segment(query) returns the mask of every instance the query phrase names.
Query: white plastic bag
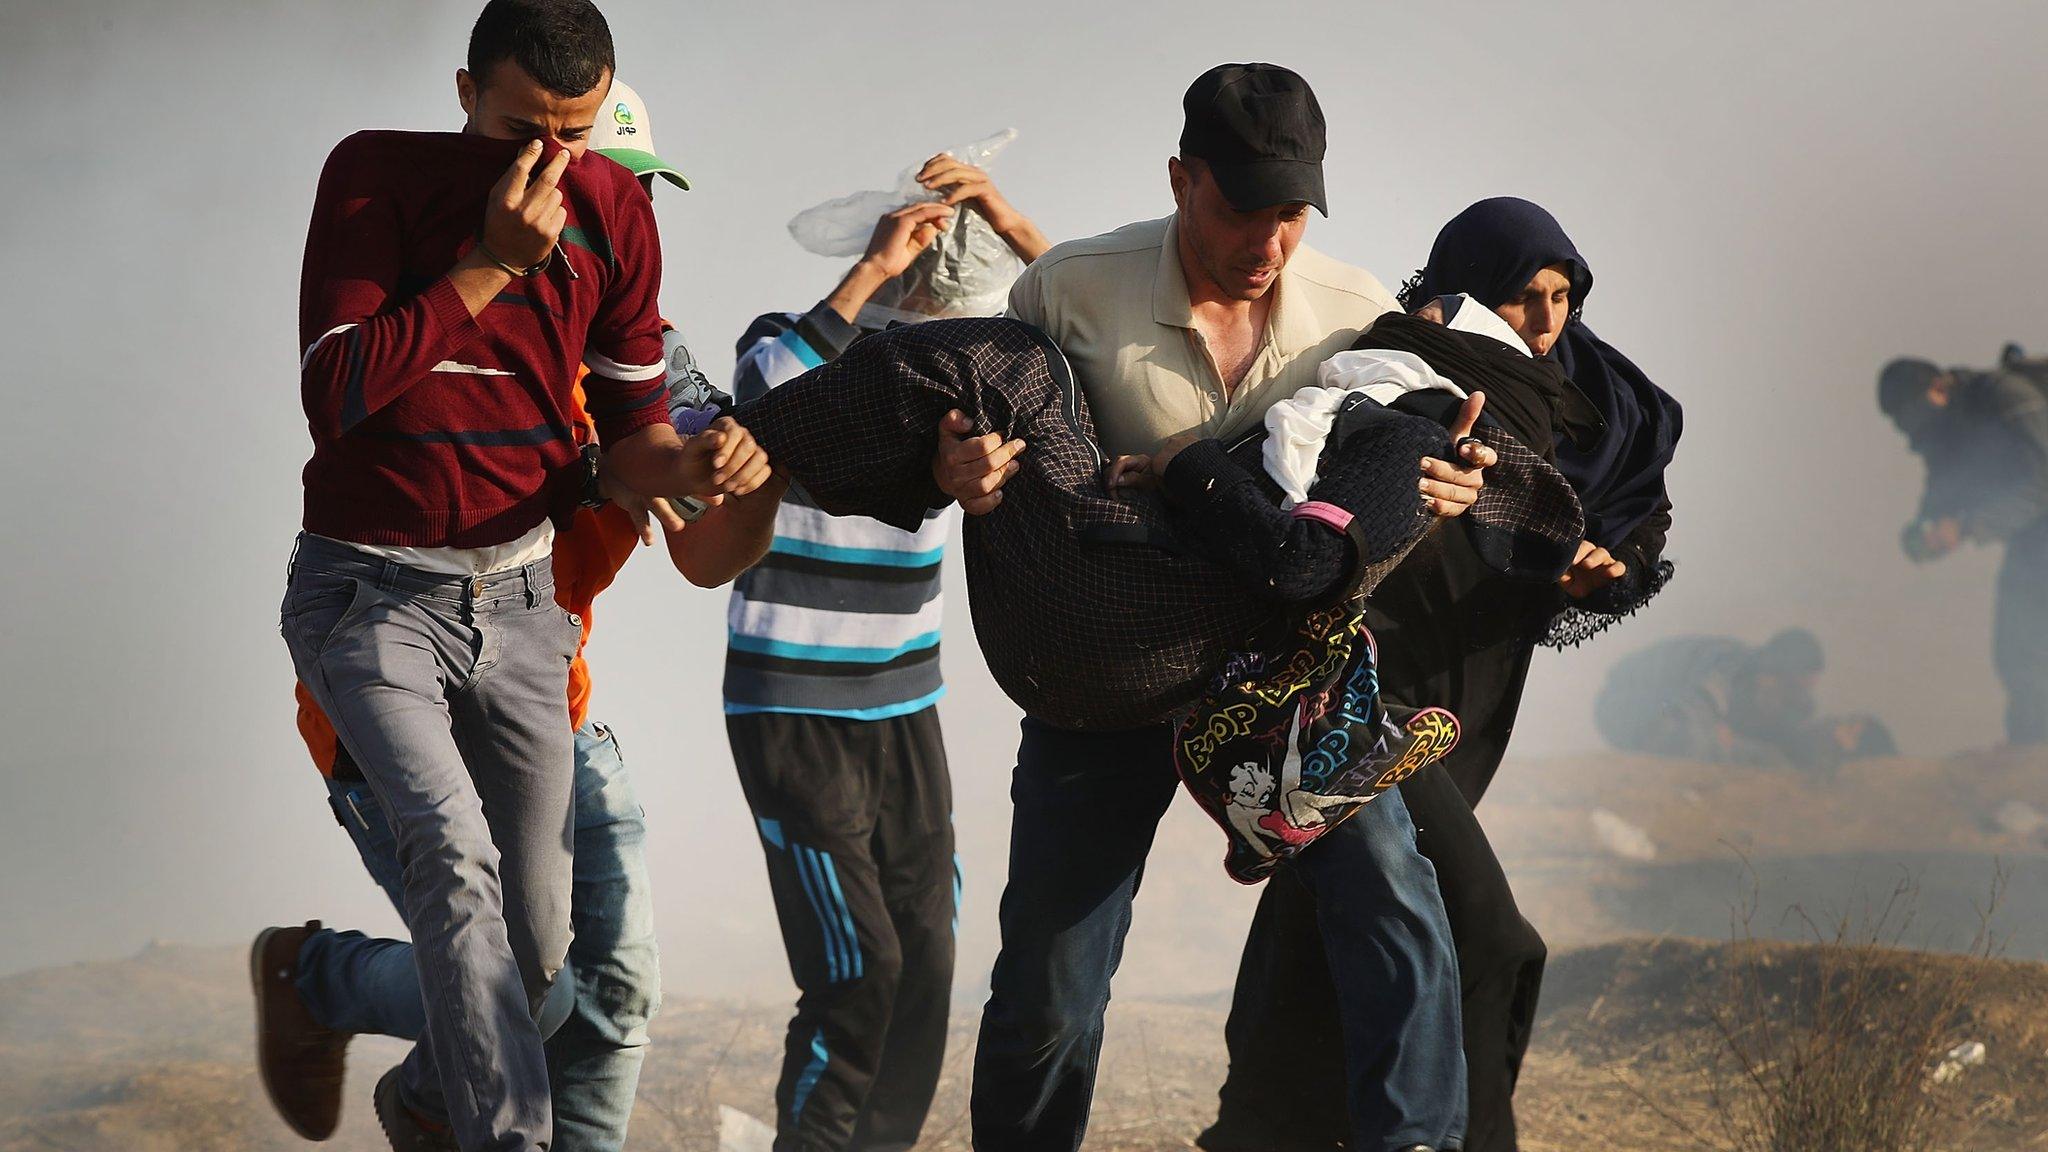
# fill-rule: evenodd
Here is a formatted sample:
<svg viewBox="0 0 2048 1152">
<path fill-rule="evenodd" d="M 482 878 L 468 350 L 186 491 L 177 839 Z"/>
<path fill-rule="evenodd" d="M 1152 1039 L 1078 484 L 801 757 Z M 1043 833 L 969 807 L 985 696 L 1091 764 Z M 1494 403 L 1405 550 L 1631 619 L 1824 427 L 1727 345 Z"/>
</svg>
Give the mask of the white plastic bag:
<svg viewBox="0 0 2048 1152">
<path fill-rule="evenodd" d="M 944 316 L 994 315 L 1001 312 L 1010 286 L 1025 265 L 978 213 L 963 210 L 905 272 L 878 291 L 863 309 L 862 324 L 877 328 L 893 321 L 910 322 Z M 792 237 L 808 251 L 831 258 L 862 255 L 880 217 L 907 205 L 938 200 L 939 195 L 920 186 L 916 179 L 920 165 L 903 169 L 893 190 L 860 192 L 830 200 L 799 213 L 788 225 Z M 984 139 L 945 151 L 962 162 L 986 169 L 997 154 L 1018 136 L 1015 129 L 1007 129 Z"/>
</svg>

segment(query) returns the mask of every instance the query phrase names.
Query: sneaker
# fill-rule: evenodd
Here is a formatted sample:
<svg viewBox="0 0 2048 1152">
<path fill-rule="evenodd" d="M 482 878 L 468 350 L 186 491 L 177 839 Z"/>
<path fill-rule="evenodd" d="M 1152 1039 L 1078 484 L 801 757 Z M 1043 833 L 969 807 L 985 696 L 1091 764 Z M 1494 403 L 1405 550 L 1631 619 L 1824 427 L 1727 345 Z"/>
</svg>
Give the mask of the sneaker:
<svg viewBox="0 0 2048 1152">
<path fill-rule="evenodd" d="M 345 1071 L 345 1053 L 351 1036 L 324 1027 L 315 1020 L 295 987 L 299 953 L 307 937 L 321 925 L 313 920 L 303 927 L 272 927 L 257 935 L 251 950 L 250 972 L 256 1008 L 257 1058 L 261 1081 L 272 1106 L 295 1133 L 312 1142 L 331 1138 L 338 1124 Z"/>
<path fill-rule="evenodd" d="M 393 1066 L 379 1080 L 374 1091 L 374 1107 L 381 1127 L 393 1152 L 458 1152 L 458 1146 L 451 1133 L 443 1126 L 431 1125 L 403 1103 L 399 1090 L 401 1066 Z"/>
</svg>

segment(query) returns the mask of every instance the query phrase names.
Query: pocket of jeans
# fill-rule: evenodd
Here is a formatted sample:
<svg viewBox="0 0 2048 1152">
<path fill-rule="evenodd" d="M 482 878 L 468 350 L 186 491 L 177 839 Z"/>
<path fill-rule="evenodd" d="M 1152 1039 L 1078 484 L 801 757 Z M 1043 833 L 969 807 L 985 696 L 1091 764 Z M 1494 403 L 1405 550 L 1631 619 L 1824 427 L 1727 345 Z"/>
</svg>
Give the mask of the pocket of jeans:
<svg viewBox="0 0 2048 1152">
<path fill-rule="evenodd" d="M 343 786 L 331 781 L 329 803 L 337 821 L 347 832 L 372 880 L 391 897 L 394 903 L 402 904 L 403 874 L 398 862 L 396 839 L 386 816 L 368 785 Z"/>
<path fill-rule="evenodd" d="M 331 576 L 313 576 L 294 581 L 288 590 L 281 614 L 281 628 L 288 641 L 296 640 L 314 654 L 321 651 L 342 623 L 358 610 L 365 598 L 367 586 L 363 581 L 351 577 Z"/>
</svg>

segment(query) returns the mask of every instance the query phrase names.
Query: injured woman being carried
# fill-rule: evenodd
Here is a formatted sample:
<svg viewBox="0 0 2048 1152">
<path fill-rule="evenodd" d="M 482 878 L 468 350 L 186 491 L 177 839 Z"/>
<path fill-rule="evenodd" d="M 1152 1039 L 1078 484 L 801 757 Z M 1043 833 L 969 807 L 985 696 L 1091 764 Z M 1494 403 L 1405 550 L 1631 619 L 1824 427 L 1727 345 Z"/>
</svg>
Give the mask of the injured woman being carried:
<svg viewBox="0 0 2048 1152">
<path fill-rule="evenodd" d="M 1569 565 L 1583 525 L 1570 485 L 1519 438 L 1513 412 L 1485 412 L 1479 393 L 1511 375 L 1550 372 L 1489 309 L 1450 302 L 1445 324 L 1391 312 L 1321 367 L 1317 384 L 1272 407 L 1262 427 L 1234 442 L 1176 436 L 1148 457 L 1104 459 L 1086 400 L 1056 346 L 1035 328 L 1011 319 L 940 320 L 878 333 L 736 414 L 819 508 L 913 527 L 945 499 L 929 469 L 941 416 L 966 412 L 977 435 L 994 432 L 1029 445 L 999 507 L 964 523 L 965 559 L 976 636 L 998 685 L 1027 713 L 1055 727 L 1109 729 L 1172 722 L 1177 768 L 1231 842 L 1225 866 L 1236 879 L 1255 882 L 1386 788 L 1449 751 L 1458 734 L 1455 719 L 1438 708 L 1412 713 L 1380 702 L 1364 597 L 1428 531 L 1464 531 L 1477 554 L 1502 571 L 1552 581 Z M 1441 521 L 1416 490 L 1418 458 L 1457 459 L 1456 443 L 1469 434 L 1492 451 L 1484 490 L 1464 517 Z"/>
</svg>

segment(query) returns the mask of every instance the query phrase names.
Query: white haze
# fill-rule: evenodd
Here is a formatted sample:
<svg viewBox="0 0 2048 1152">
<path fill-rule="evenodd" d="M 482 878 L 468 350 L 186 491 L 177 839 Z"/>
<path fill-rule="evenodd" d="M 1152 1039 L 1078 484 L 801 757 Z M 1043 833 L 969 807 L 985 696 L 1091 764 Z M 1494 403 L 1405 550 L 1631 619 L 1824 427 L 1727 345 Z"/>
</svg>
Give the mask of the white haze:
<svg viewBox="0 0 2048 1152">
<path fill-rule="evenodd" d="M 1795 620 L 1818 630 L 1829 649 L 1828 704 L 1883 713 L 1915 754 L 1996 742 L 2000 702 L 1989 664 L 1990 552 L 1914 569 L 1896 546 L 1920 473 L 1872 403 L 1874 369 L 1901 350 L 1955 362 L 1988 361 L 2006 338 L 2048 343 L 2040 284 L 2048 261 L 2048 171 L 2039 153 L 2048 9 L 2034 2 L 1389 4 L 1380 3 L 692 4 L 607 0 L 624 75 L 649 102 L 661 151 L 684 166 L 697 190 L 657 195 L 666 253 L 664 304 L 717 376 L 751 315 L 810 305 L 839 269 L 794 247 L 783 224 L 812 202 L 885 183 L 904 164 L 1007 125 L 1022 131 L 996 171 L 1009 195 L 1057 240 L 1164 213 L 1182 88 L 1220 60 L 1276 60 L 1309 77 L 1331 119 L 1331 219 L 1312 222 L 1309 243 L 1396 283 L 1421 262 L 1440 223 L 1477 197 L 1518 193 L 1554 209 L 1599 274 L 1589 319 L 1686 404 L 1686 435 L 1672 478 L 1679 580 L 1651 611 L 1584 651 L 1539 660 L 1517 753 L 1591 752 L 1590 697 L 1613 659 L 1661 635 L 1718 629 L 1756 640 Z M 308 445 L 295 384 L 295 292 L 308 206 L 324 153 L 353 129 L 457 127 L 453 81 L 475 2 L 8 1 L 0 10 L 0 340 L 5 388 L 5 770 L 0 779 L 0 970 L 130 952 L 151 937 L 222 942 L 307 915 L 384 932 L 398 927 L 331 819 L 292 726 L 291 674 L 275 621 Z M 688 589 L 657 553 L 644 553 L 601 602 L 592 656 L 597 716 L 617 728 L 648 813 L 670 991 L 775 993 L 786 986 L 756 840 L 732 777 L 718 701 L 725 594 Z M 986 678 L 955 578 L 948 622 L 949 728 L 968 879 L 960 982 L 985 981 L 1002 874 L 1015 711 Z M 1198 946 L 1164 933 L 1141 897 L 1131 955 L 1169 991 L 1227 984 L 1248 899 L 1215 867 L 1221 844 L 1183 804 L 1176 847 L 1153 862 L 1183 892 L 1214 892 L 1214 935 Z"/>
</svg>

